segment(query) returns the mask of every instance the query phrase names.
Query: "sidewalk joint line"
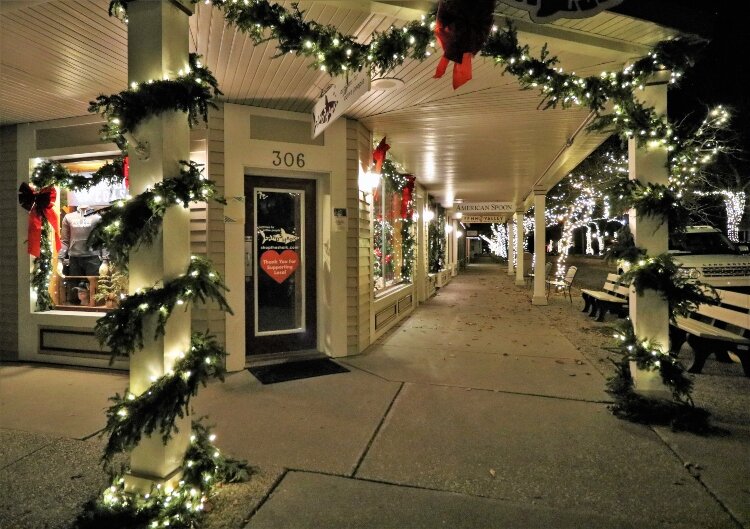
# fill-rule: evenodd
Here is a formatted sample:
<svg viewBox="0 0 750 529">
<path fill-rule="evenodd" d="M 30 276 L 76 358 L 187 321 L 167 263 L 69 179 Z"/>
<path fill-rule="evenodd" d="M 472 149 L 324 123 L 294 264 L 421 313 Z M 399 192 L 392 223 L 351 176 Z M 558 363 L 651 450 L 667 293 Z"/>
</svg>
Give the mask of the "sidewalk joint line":
<svg viewBox="0 0 750 529">
<path fill-rule="evenodd" d="M 735 517 L 733 513 L 729 508 L 709 487 L 701 478 L 700 474 L 696 475 L 688 471 L 685 465 L 687 463 L 665 438 L 660 435 L 659 431 L 652 426 L 648 428 L 653 431 L 657 437 L 675 457 L 681 464 L 683 468 L 689 477 L 693 478 L 732 520 L 738 529 L 744 529 L 745 527 L 741 521 Z"/>
<path fill-rule="evenodd" d="M 386 419 L 393 408 L 394 404 L 406 383 L 402 381 L 381 419 L 378 424 L 364 450 L 358 460 L 351 474 L 351 477 L 356 476 L 365 458 L 369 452 L 376 438 L 380 432 Z"/>
<path fill-rule="evenodd" d="M 7 469 L 12 466 L 18 463 L 40 451 L 50 446 L 61 439 L 61 438 L 49 442 L 30 452 L 23 455 L 17 459 L 5 465 L 0 467 L 0 471 Z"/>
<path fill-rule="evenodd" d="M 254 516 L 263 506 L 270 498 L 273 494 L 279 485 L 288 474 L 290 470 L 286 467 L 283 471 L 272 484 L 267 492 L 261 499 L 258 503 L 245 518 L 242 523 L 243 523 L 243 527 L 250 523 L 250 522 Z"/>
</svg>

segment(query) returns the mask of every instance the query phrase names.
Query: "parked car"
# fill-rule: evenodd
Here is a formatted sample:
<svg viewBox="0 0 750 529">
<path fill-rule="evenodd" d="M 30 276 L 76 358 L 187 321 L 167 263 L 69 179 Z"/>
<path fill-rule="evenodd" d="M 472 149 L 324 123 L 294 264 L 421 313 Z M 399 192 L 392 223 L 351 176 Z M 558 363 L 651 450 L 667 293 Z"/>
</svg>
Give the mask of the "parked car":
<svg viewBox="0 0 750 529">
<path fill-rule="evenodd" d="M 750 256 L 747 252 L 747 245 L 742 249 L 729 240 L 721 231 L 713 227 L 700 225 L 687 227 L 684 233 L 670 235 L 669 246 L 669 253 L 673 255 L 676 261 L 689 277 L 704 282 L 717 288 L 750 290 Z M 618 274 L 627 271 L 627 263 L 621 263 L 618 267 Z"/>
<path fill-rule="evenodd" d="M 750 255 L 742 253 L 740 249 L 719 230 L 710 226 L 689 226 L 684 233 L 671 235 L 669 243 L 669 250 L 681 267 L 685 268 L 690 276 L 718 288 L 735 287 L 750 287 Z"/>
</svg>

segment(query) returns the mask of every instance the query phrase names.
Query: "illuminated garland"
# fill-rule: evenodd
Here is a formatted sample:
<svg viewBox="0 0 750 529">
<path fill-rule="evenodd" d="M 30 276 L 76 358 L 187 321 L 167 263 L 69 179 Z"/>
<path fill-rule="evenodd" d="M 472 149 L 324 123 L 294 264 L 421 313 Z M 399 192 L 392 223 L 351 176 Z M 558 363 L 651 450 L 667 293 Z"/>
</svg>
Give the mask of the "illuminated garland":
<svg viewBox="0 0 750 529">
<path fill-rule="evenodd" d="M 614 186 L 612 206 L 617 210 L 624 211 L 633 207 L 639 216 L 644 216 L 661 219 L 660 225 L 667 221 L 670 232 L 675 233 L 682 233 L 688 224 L 690 213 L 680 201 L 682 194 L 674 191 L 665 185 L 652 183 L 644 184 L 637 180 L 631 180 L 624 178 Z"/>
<path fill-rule="evenodd" d="M 225 200 L 217 195 L 215 182 L 203 178 L 201 165 L 194 162 L 181 160 L 180 176 L 161 181 L 146 191 L 131 199 L 116 200 L 111 208 L 101 213 L 101 221 L 94 227 L 89 236 L 88 243 L 94 249 L 106 248 L 111 261 L 123 270 L 127 269 L 129 253 L 142 245 L 151 244 L 158 235 L 167 208 L 176 205 L 187 207 L 190 202 L 212 199 L 222 204 L 226 204 Z"/>
<path fill-rule="evenodd" d="M 211 72 L 201 64 L 199 55 L 191 53 L 187 65 L 179 71 L 176 79 L 149 80 L 140 84 L 135 82 L 131 83 L 130 89 L 109 96 L 101 95 L 94 101 L 90 102 L 89 112 L 101 114 L 109 121 L 102 130 L 102 134 L 122 147 L 116 137 L 133 131 L 141 123 L 146 119 L 167 112 L 181 111 L 187 114 L 190 127 L 196 124 L 201 119 L 207 123 L 209 107 L 217 108 L 211 99 L 223 93 L 219 90 L 217 81 Z"/>
<path fill-rule="evenodd" d="M 615 398 L 615 402 L 610 408 L 615 416 L 638 423 L 667 425 L 676 430 L 685 430 L 697 433 L 706 433 L 713 431 L 708 422 L 709 412 L 695 406 L 691 396 L 692 382 L 685 374 L 684 368 L 676 358 L 663 350 L 660 344 L 640 340 L 636 337 L 629 320 L 614 334 L 622 355 L 621 361 L 616 363 L 616 374 L 607 381 L 607 391 Z M 636 363 L 639 369 L 659 372 L 662 382 L 672 391 L 673 401 L 646 398 L 635 392 L 630 366 L 631 361 Z"/>
<path fill-rule="evenodd" d="M 54 309 L 54 304 L 49 291 L 49 285 L 53 272 L 52 268 L 51 227 L 47 220 L 44 216 L 42 220 L 40 252 L 39 257 L 34 258 L 30 282 L 31 287 L 36 297 L 36 311 L 48 311 Z"/>
<path fill-rule="evenodd" d="M 674 321 L 677 315 L 686 316 L 695 310 L 699 304 L 716 303 L 718 299 L 716 292 L 711 286 L 691 279 L 685 271 L 679 267 L 671 254 L 665 253 L 654 257 L 644 257 L 632 264 L 628 270 L 621 276 L 621 282 L 633 285 L 636 291 L 641 296 L 646 289 L 657 291 L 669 304 L 670 321 Z"/>
<path fill-rule="evenodd" d="M 126 391 L 124 395 L 117 394 L 109 399 L 114 403 L 106 410 L 107 422 L 104 431 L 109 437 L 102 459 L 105 464 L 109 463 L 116 454 L 132 450 L 140 441 L 143 435 L 150 436 L 157 431 L 166 443 L 177 430 L 176 419 L 184 417 L 188 412 L 191 397 L 196 395 L 201 385 L 205 387 L 210 379 L 215 378 L 222 380 L 225 373 L 223 362 L 227 352 L 208 334 L 193 333 L 189 350 L 180 354 L 171 371 L 163 375 L 153 382 L 148 391 L 136 396 Z"/>
<path fill-rule="evenodd" d="M 156 485 L 146 494 L 137 494 L 125 489 L 125 479 L 120 475 L 115 477 L 111 486 L 105 489 L 100 496 L 88 502 L 74 523 L 73 529 L 132 528 L 149 528 L 194 529 L 200 526 L 205 516 L 210 495 L 216 484 L 245 481 L 249 478 L 250 469 L 244 462 L 225 457 L 213 444 L 215 437 L 206 426 L 197 421 L 193 421 L 190 445 L 183 460 L 183 475 L 176 487 Z"/>
<path fill-rule="evenodd" d="M 156 328 L 154 338 L 164 334 L 166 323 L 175 307 L 198 300 L 204 303 L 209 299 L 215 301 L 221 310 L 232 313 L 223 294 L 227 289 L 219 275 L 207 260 L 193 256 L 186 273 L 178 278 L 165 282 L 163 287 L 153 287 L 144 289 L 131 294 L 122 300 L 118 308 L 108 313 L 97 321 L 95 330 L 100 343 L 109 348 L 113 357 L 130 355 L 137 349 L 143 349 L 143 328 L 145 316 L 157 315 Z"/>
<path fill-rule="evenodd" d="M 85 190 L 95 186 L 102 182 L 110 184 L 120 184 L 125 177 L 123 157 L 117 157 L 111 162 L 106 163 L 91 175 L 79 174 L 73 174 L 57 161 L 44 160 L 34 168 L 29 182 L 38 188 L 51 187 L 60 187 L 75 191 Z"/>
</svg>

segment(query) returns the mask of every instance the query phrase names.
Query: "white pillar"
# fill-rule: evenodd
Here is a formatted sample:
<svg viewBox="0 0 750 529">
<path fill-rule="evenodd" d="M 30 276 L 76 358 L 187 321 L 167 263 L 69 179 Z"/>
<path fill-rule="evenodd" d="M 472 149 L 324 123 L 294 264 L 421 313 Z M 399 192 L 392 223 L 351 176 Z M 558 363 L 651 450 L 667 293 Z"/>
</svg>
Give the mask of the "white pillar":
<svg viewBox="0 0 750 529">
<path fill-rule="evenodd" d="M 534 188 L 534 206 L 535 216 L 534 239 L 534 252 L 535 256 L 534 267 L 534 279 L 532 305 L 547 305 L 547 298 L 545 292 L 546 242 L 546 221 L 545 217 L 546 197 L 546 189 L 542 189 Z"/>
<path fill-rule="evenodd" d="M 507 273 L 512 276 L 514 273 L 514 261 L 513 257 L 514 249 L 514 244 L 513 225 L 512 221 L 506 222 L 507 240 L 507 244 L 508 266 Z"/>
<path fill-rule="evenodd" d="M 524 252 L 523 248 L 524 236 L 524 228 L 523 223 L 524 211 L 516 211 L 515 215 L 517 230 L 516 241 L 516 251 L 517 255 L 515 284 L 519 286 L 525 286 L 524 271 Z"/>
<path fill-rule="evenodd" d="M 669 324 L 668 303 L 655 291 L 647 289 L 641 297 L 631 288 L 629 310 L 636 336 L 642 340 L 646 339 L 660 344 L 663 350 L 667 351 L 669 347 Z M 651 146 L 637 147 L 636 140 L 632 139 L 628 141 L 629 157 L 629 176 L 631 180 L 637 179 L 644 184 L 650 183 L 667 184 L 669 173 L 667 167 L 667 150 L 662 146 Z M 665 220 L 648 216 L 637 216 L 634 210 L 629 211 L 629 224 L 637 246 L 646 250 L 648 255 L 653 256 L 666 252 L 668 248 L 668 226 Z M 635 91 L 641 101 L 647 106 L 653 106 L 658 114 L 667 115 L 667 90 L 670 74 L 667 70 L 654 76 L 647 85 L 644 91 Z"/>
<path fill-rule="evenodd" d="M 128 82 L 143 82 L 151 79 L 176 78 L 179 70 L 188 67 L 189 15 L 192 9 L 169 0 L 133 2 L 128 5 Z M 189 130 L 186 113 L 170 112 L 149 119 L 132 131 L 139 142 L 148 142 L 149 156 L 130 155 L 130 182 L 132 195 L 138 194 L 156 183 L 179 174 L 179 160 L 189 160 Z M 180 206 L 168 208 L 164 220 L 162 233 L 152 245 L 131 253 L 129 287 L 131 291 L 175 278 L 185 273 L 190 261 L 189 210 Z M 179 353 L 188 351 L 190 342 L 190 312 L 176 306 L 167 324 L 165 336 L 153 340 L 155 316 L 147 320 L 144 331 L 145 348 L 132 355 L 130 362 L 130 391 L 137 396 L 150 386 L 152 377 L 159 377 L 172 367 Z M 157 431 L 151 438 L 145 437 L 131 454 L 130 472 L 126 479 L 127 488 L 146 492 L 154 483 L 174 482 L 180 478 L 182 461 L 189 442 L 191 420 L 187 417 L 178 421 L 179 432 L 165 445 Z"/>
</svg>

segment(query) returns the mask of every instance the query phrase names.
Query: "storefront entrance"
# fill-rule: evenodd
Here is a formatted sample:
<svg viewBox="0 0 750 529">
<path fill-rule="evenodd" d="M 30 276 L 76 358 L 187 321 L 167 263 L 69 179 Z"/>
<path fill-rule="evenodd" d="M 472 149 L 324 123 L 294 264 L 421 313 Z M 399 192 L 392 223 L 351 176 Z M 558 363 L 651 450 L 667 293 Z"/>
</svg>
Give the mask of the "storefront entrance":
<svg viewBox="0 0 750 529">
<path fill-rule="evenodd" d="M 316 294 L 316 180 L 245 176 L 246 213 L 245 236 L 245 261 L 246 355 L 258 355 L 313 349 L 317 347 Z"/>
</svg>

